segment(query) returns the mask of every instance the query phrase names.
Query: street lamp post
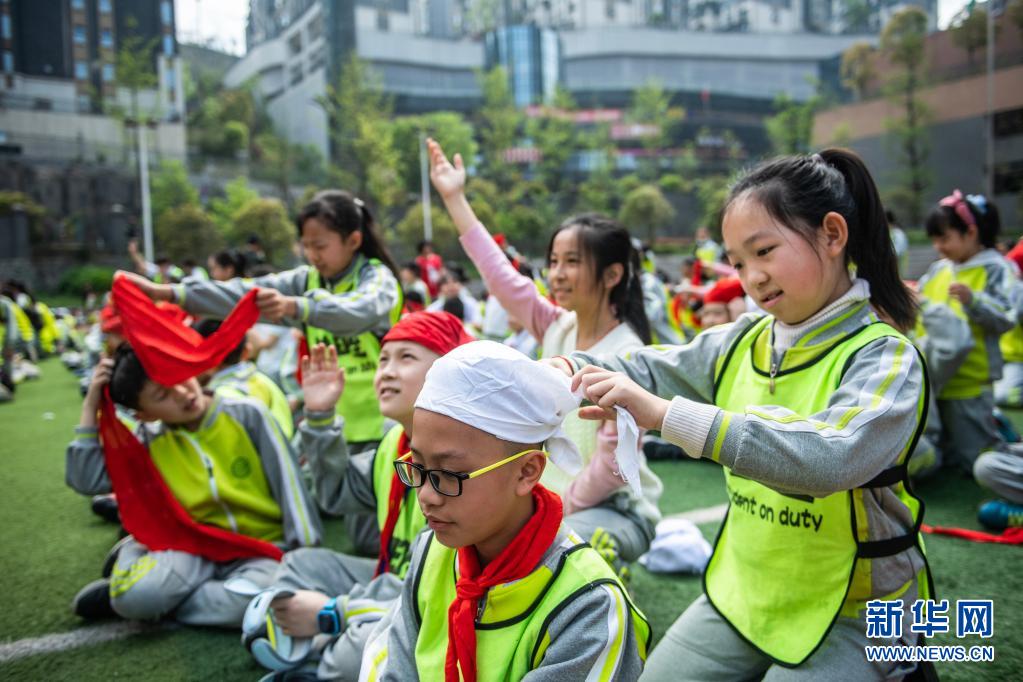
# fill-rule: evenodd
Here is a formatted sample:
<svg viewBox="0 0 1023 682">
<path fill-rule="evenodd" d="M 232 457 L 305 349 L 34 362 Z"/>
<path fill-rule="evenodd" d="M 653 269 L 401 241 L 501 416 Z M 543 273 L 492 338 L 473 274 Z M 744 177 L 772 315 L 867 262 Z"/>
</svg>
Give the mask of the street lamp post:
<svg viewBox="0 0 1023 682">
<path fill-rule="evenodd" d="M 151 119 L 143 120 L 125 119 L 125 126 L 136 129 L 138 146 L 139 176 L 141 199 L 141 208 L 143 227 L 143 238 L 144 256 L 147 262 L 154 262 L 154 249 L 151 208 L 148 163 L 148 146 L 145 139 L 145 127 L 156 128 L 156 121 Z"/>
</svg>

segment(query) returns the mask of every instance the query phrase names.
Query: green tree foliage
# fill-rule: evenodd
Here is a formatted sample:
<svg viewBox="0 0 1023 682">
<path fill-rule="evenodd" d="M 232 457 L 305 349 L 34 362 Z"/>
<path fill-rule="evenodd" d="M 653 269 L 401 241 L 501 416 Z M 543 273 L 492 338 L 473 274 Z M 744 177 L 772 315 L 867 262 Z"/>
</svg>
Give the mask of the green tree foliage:
<svg viewBox="0 0 1023 682">
<path fill-rule="evenodd" d="M 500 66 L 487 72 L 479 73 L 478 78 L 483 98 L 483 102 L 479 114 L 479 138 L 482 157 L 481 174 L 502 187 L 508 187 L 517 179 L 518 173 L 514 166 L 505 159 L 505 152 L 515 146 L 523 118 L 522 114 L 515 106 L 509 84 L 507 72 Z"/>
<path fill-rule="evenodd" d="M 140 90 L 155 88 L 158 83 L 154 55 L 155 39 L 145 40 L 141 36 L 129 34 L 120 38 L 118 51 L 115 56 L 115 75 L 117 84 L 129 90 L 131 107 L 128 115 L 137 121 L 141 116 L 154 114 L 152 112 L 141 112 L 139 108 L 138 95 Z"/>
<path fill-rule="evenodd" d="M 841 60 L 840 75 L 843 84 L 853 91 L 857 100 L 862 100 L 871 84 L 877 76 L 875 65 L 876 50 L 870 43 L 860 42 L 852 45 L 843 52 Z"/>
<path fill-rule="evenodd" d="M 325 162 L 318 150 L 312 146 L 293 144 L 273 132 L 265 132 L 258 137 L 253 145 L 252 170 L 253 177 L 273 182 L 290 207 L 291 188 L 295 184 L 313 183 L 322 182 L 325 174 Z"/>
<path fill-rule="evenodd" d="M 231 226 L 227 233 L 230 243 L 241 244 L 251 235 L 257 236 L 262 244 L 269 262 L 279 266 L 286 266 L 291 262 L 292 248 L 296 239 L 296 232 L 282 203 L 276 199 L 256 198 L 249 201 L 234 214 Z"/>
<path fill-rule="evenodd" d="M 821 98 L 815 95 L 804 102 L 797 102 L 785 94 L 780 94 L 774 101 L 775 114 L 765 120 L 765 127 L 774 152 L 778 155 L 807 153 L 810 149 L 815 115 L 821 105 Z"/>
<path fill-rule="evenodd" d="M 638 171 L 641 179 L 645 182 L 653 182 L 660 172 L 661 161 L 659 153 L 668 146 L 671 126 L 685 119 L 685 109 L 671 106 L 671 98 L 659 81 L 652 79 L 633 92 L 632 104 L 627 119 L 633 123 L 656 128 L 657 133 L 644 135 L 641 139 L 643 147 L 651 154 L 640 160 Z"/>
<path fill-rule="evenodd" d="M 848 34 L 854 34 L 867 33 L 871 31 L 870 20 L 873 11 L 871 5 L 867 0 L 847 0 L 843 3 L 842 14 L 845 26 L 843 31 Z"/>
<path fill-rule="evenodd" d="M 168 256 L 172 261 L 179 262 L 186 258 L 192 258 L 200 261 L 210 254 L 224 247 L 224 237 L 208 214 L 195 204 L 183 204 L 170 207 L 155 222 L 155 237 L 159 252 Z"/>
<path fill-rule="evenodd" d="M 911 225 L 919 225 L 922 219 L 924 195 L 931 181 L 927 162 L 929 154 L 927 135 L 929 112 L 919 97 L 919 90 L 925 82 L 925 39 L 927 31 L 927 16 L 919 7 L 911 6 L 896 13 L 885 27 L 881 37 L 881 49 L 895 67 L 889 76 L 886 86 L 888 97 L 903 110 L 903 116 L 885 122 L 897 149 L 900 171 L 888 197 L 898 214 L 906 216 Z"/>
<path fill-rule="evenodd" d="M 253 201 L 259 199 L 259 194 L 249 185 L 246 176 L 239 176 L 225 186 L 225 196 L 221 198 L 214 198 L 209 203 L 209 210 L 212 219 L 223 234 L 232 234 L 233 226 L 239 212 Z M 244 237 L 238 243 L 244 241 Z"/>
<path fill-rule="evenodd" d="M 542 115 L 529 120 L 526 125 L 526 133 L 540 153 L 540 159 L 535 168 L 535 176 L 553 196 L 555 200 L 574 185 L 565 172 L 566 165 L 573 154 L 581 149 L 582 145 L 579 134 L 579 130 L 572 118 L 572 113 L 576 107 L 575 102 L 567 91 L 559 87 L 556 92 L 552 107 L 545 107 Z"/>
<path fill-rule="evenodd" d="M 421 187 L 420 134 L 436 139 L 448 154 L 461 153 L 466 166 L 472 166 L 478 151 L 473 125 L 462 115 L 456 112 L 441 111 L 415 116 L 405 116 L 395 119 L 393 129 L 394 146 L 399 159 L 399 171 L 402 187 L 407 194 L 418 196 Z"/>
<path fill-rule="evenodd" d="M 950 37 L 956 45 L 967 52 L 969 62 L 973 64 L 976 51 L 983 49 L 987 46 L 987 25 L 988 15 L 985 9 L 973 7 L 972 11 L 967 9 L 959 16 L 950 29 Z M 995 28 L 996 38 L 1000 27 L 996 22 Z"/>
<path fill-rule="evenodd" d="M 186 205 L 199 206 L 200 200 L 198 192 L 189 180 L 186 168 L 180 161 L 164 159 L 152 175 L 150 179 L 151 191 L 151 207 L 154 224 L 158 223 L 161 218 L 169 209 Z"/>
<path fill-rule="evenodd" d="M 704 226 L 720 237 L 721 221 L 721 214 L 731 186 L 731 180 L 727 175 L 716 174 L 700 178 L 696 183 L 696 194 L 701 207 L 699 221 L 697 226 Z"/>
<path fill-rule="evenodd" d="M 677 214 L 657 185 L 647 184 L 638 187 L 630 192 L 625 198 L 618 217 L 620 221 L 634 234 L 644 232 L 648 242 L 654 242 L 658 229 L 668 226 Z"/>
<path fill-rule="evenodd" d="M 398 169 L 398 155 L 394 147 L 392 118 L 393 101 L 383 93 L 381 80 L 368 66 L 353 53 L 343 65 L 337 85 L 328 86 L 326 95 L 317 100 L 327 113 L 334 156 L 330 170 L 332 182 L 369 200 L 379 215 L 385 216 L 402 201 L 403 195 Z"/>
<path fill-rule="evenodd" d="M 458 239 L 458 233 L 446 211 L 443 207 L 432 203 L 430 214 L 431 218 L 432 240 L 438 252 L 444 260 L 463 260 L 465 256 Z M 413 246 L 424 238 L 424 223 L 422 206 L 417 203 L 410 206 L 394 228 L 398 243 L 404 247 L 403 258 L 410 258 L 415 255 L 412 251 Z"/>
</svg>

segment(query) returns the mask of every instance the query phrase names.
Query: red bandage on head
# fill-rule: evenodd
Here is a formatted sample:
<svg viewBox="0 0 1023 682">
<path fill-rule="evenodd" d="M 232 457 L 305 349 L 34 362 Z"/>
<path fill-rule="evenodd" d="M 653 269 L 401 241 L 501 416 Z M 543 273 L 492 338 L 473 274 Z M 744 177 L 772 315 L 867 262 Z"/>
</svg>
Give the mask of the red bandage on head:
<svg viewBox="0 0 1023 682">
<path fill-rule="evenodd" d="M 736 278 L 724 278 L 715 283 L 706 293 L 703 298 L 705 304 L 714 303 L 728 303 L 737 298 L 743 297 L 745 293 L 742 287 L 740 280 Z"/>
<path fill-rule="evenodd" d="M 383 338 L 381 343 L 385 344 L 391 341 L 410 341 L 418 344 L 443 356 L 454 348 L 474 340 L 465 330 L 461 321 L 451 313 L 443 312 L 420 311 L 403 317 Z"/>
</svg>

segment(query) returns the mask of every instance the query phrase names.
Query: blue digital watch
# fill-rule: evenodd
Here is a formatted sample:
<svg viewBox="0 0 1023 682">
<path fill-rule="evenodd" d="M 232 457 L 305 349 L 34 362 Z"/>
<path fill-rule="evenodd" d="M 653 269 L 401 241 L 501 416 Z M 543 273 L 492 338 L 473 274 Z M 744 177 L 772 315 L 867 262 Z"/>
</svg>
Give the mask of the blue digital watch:
<svg viewBox="0 0 1023 682">
<path fill-rule="evenodd" d="M 336 635 L 340 633 L 341 627 L 341 620 L 336 608 L 336 598 L 332 598 L 322 607 L 317 616 L 318 626 L 321 633 L 332 635 Z"/>
</svg>

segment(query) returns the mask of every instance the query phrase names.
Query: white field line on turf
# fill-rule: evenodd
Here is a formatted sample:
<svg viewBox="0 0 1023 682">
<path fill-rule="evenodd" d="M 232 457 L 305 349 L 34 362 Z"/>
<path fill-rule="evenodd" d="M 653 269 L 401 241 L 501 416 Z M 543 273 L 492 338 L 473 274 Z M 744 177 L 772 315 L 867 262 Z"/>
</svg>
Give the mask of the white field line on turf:
<svg viewBox="0 0 1023 682">
<path fill-rule="evenodd" d="M 0 644 L 0 663 L 10 662 L 28 656 L 65 651 L 85 646 L 91 646 L 128 637 L 133 635 L 164 630 L 175 625 L 167 623 L 156 624 L 137 622 L 116 622 L 83 628 L 65 633 L 57 633 Z"/>
<path fill-rule="evenodd" d="M 69 632 L 52 634 L 0 644 L 0 663 L 8 662 L 32 655 L 64 651 L 85 646 L 90 646 L 124 638 L 138 634 L 176 627 L 173 623 L 152 624 L 136 622 L 116 622 L 114 623 L 92 626 Z M 727 503 L 709 507 L 695 509 L 665 517 L 686 519 L 696 524 L 712 523 L 722 520 L 728 508 Z"/>
</svg>

